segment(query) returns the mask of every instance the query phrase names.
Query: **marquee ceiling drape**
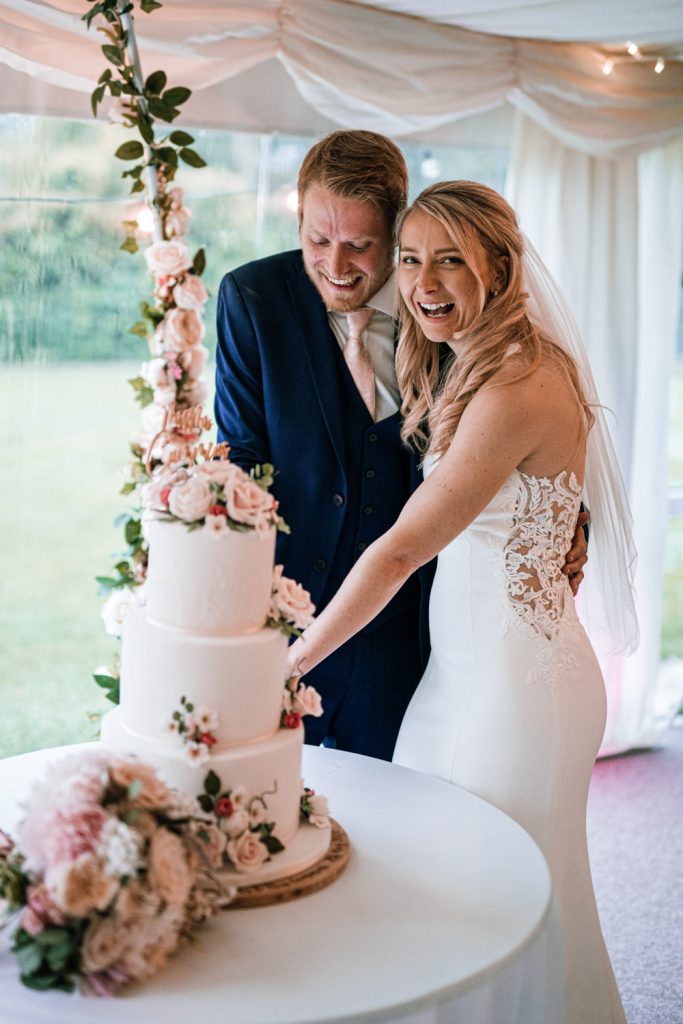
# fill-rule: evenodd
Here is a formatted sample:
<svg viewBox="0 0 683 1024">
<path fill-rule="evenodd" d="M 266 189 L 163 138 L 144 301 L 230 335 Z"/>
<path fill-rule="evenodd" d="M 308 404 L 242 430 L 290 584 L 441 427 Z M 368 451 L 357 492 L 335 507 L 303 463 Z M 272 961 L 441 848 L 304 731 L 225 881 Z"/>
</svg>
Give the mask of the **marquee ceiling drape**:
<svg viewBox="0 0 683 1024">
<path fill-rule="evenodd" d="M 493 134 L 500 123 L 488 113 L 510 103 L 566 144 L 596 155 L 616 157 L 661 145 L 683 133 L 683 4 L 657 0 L 648 6 L 628 0 L 543 2 L 500 0 L 478 5 L 461 0 L 372 0 L 363 4 L 346 0 L 166 0 L 162 9 L 136 18 L 136 29 L 147 73 L 162 65 L 171 79 L 196 91 L 186 109 L 187 120 L 198 125 L 318 133 L 335 126 L 367 127 L 401 138 L 450 140 L 462 119 L 481 114 Z M 0 110 L 35 110 L 37 93 L 43 92 L 45 112 L 87 115 L 87 97 L 102 69 L 101 37 L 79 19 L 86 7 L 82 0 L 0 0 Z M 630 39 L 639 44 L 643 60 L 628 56 L 623 46 Z M 663 73 L 655 74 L 653 62 L 660 55 L 666 60 Z M 611 75 L 602 74 L 606 57 L 616 58 Z"/>
</svg>

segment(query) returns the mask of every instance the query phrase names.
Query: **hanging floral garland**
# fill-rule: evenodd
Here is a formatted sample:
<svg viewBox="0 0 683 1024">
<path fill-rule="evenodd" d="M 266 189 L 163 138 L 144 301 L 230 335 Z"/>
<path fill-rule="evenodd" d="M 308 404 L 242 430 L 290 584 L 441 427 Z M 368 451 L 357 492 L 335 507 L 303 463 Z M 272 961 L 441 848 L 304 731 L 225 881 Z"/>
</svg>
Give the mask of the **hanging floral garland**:
<svg viewBox="0 0 683 1024">
<path fill-rule="evenodd" d="M 140 373 L 129 382 L 142 409 L 140 432 L 131 443 L 132 458 L 126 468 L 122 495 L 132 495 L 146 482 L 161 459 L 153 441 L 160 435 L 169 406 L 181 412 L 201 406 L 208 394 L 204 373 L 209 351 L 204 345 L 204 309 L 208 296 L 201 278 L 206 263 L 202 247 L 192 256 L 183 238 L 191 215 L 184 205 L 182 189 L 173 183 L 181 162 L 193 168 L 205 167 L 205 162 L 192 146 L 194 139 L 189 133 L 176 129 L 164 132 L 162 124 L 172 124 L 192 92 L 184 86 L 167 87 L 167 74 L 159 69 L 143 79 L 135 39 L 132 18 L 135 5 L 127 0 L 87 0 L 92 6 L 83 17 L 89 27 L 97 19 L 97 30 L 106 37 L 101 51 L 109 64 L 90 97 L 94 116 L 107 93 L 111 96 L 109 119 L 125 126 L 138 136 L 120 145 L 114 156 L 130 165 L 121 175 L 131 179 L 131 194 L 145 193 L 154 224 L 154 242 L 143 251 L 153 282 L 151 299 L 140 302 L 140 317 L 129 331 L 147 341 L 149 357 L 141 364 Z M 102 612 L 107 633 L 119 637 L 126 608 L 140 602 L 147 564 L 147 546 L 139 509 L 120 515 L 114 524 L 123 528 L 126 549 L 108 575 L 96 577 L 102 592 L 108 596 Z M 112 702 L 118 702 L 118 667 L 97 669 L 94 678 Z M 126 237 L 120 249 L 136 254 L 138 221 L 123 220 Z M 147 15 L 162 5 L 155 0 L 139 0 L 140 10 Z M 197 440 L 205 422 L 198 415 Z"/>
</svg>

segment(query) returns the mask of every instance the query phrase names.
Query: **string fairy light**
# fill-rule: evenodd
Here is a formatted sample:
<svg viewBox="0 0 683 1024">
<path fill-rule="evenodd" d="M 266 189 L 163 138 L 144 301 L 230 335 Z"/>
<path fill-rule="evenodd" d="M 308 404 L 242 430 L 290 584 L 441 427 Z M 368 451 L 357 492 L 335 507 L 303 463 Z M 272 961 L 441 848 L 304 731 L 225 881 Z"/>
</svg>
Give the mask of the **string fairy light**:
<svg viewBox="0 0 683 1024">
<path fill-rule="evenodd" d="M 653 69 L 656 74 L 660 74 L 666 69 L 666 63 L 665 59 L 661 54 L 656 57 L 644 55 L 637 43 L 633 41 L 628 41 L 625 45 L 626 52 L 623 56 L 618 54 L 612 54 L 604 58 L 601 68 L 602 75 L 610 76 L 617 64 L 629 63 L 634 60 L 644 63 L 654 63 Z"/>
</svg>

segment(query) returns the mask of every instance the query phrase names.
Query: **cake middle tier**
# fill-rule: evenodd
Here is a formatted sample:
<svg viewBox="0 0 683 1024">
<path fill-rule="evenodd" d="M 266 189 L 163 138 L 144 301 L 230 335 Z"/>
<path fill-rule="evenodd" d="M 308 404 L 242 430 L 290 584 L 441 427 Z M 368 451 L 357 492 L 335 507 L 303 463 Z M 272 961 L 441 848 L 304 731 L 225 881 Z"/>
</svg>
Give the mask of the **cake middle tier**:
<svg viewBox="0 0 683 1024">
<path fill-rule="evenodd" d="M 302 786 L 301 761 L 304 733 L 303 726 L 293 729 L 281 729 L 262 743 L 235 748 L 215 747 L 206 763 L 198 764 L 188 761 L 182 743 L 168 737 L 164 740 L 144 736 L 124 725 L 119 707 L 108 713 L 102 720 L 101 739 L 104 746 L 123 755 L 133 755 L 154 766 L 163 783 L 193 797 L 198 797 L 204 790 L 204 780 L 210 771 L 220 779 L 219 792 L 232 792 L 241 789 L 243 806 L 248 810 L 254 802 L 264 809 L 263 820 L 274 823 L 274 834 L 284 845 L 293 837 L 299 827 Z"/>
<path fill-rule="evenodd" d="M 219 720 L 214 733 L 220 746 L 233 746 L 258 742 L 274 734 L 279 727 L 285 677 L 286 637 L 276 629 L 264 628 L 255 633 L 239 636 L 209 636 L 167 626 L 149 620 L 145 608 L 132 608 L 125 617 L 122 639 L 120 712 L 123 724 L 134 732 L 156 740 L 168 737 L 168 723 L 183 697 L 195 706 L 215 710 Z"/>
</svg>

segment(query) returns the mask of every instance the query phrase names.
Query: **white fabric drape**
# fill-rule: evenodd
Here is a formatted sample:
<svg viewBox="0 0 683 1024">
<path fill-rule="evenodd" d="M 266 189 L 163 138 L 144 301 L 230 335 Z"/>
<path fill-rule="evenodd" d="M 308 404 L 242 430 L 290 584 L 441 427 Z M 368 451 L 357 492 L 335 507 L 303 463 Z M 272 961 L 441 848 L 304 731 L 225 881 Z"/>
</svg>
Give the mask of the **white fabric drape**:
<svg viewBox="0 0 683 1024">
<path fill-rule="evenodd" d="M 516 121 L 506 192 L 523 226 L 565 291 L 581 328 L 602 401 L 613 413 L 608 420 L 628 488 L 639 558 L 636 582 L 642 646 L 629 658 L 601 658 L 608 691 L 608 722 L 601 752 L 609 753 L 654 743 L 676 706 L 675 694 L 664 701 L 658 687 L 662 585 L 666 523 L 666 457 L 669 408 L 668 395 L 675 350 L 683 218 L 683 143 L 679 142 L 634 159 L 601 160 L 567 148 L 520 114 Z M 604 645 L 601 636 L 592 636 L 598 650 Z"/>
<path fill-rule="evenodd" d="M 509 101 L 563 142 L 599 155 L 621 155 L 664 143 L 683 132 L 683 63 L 670 59 L 664 74 L 654 74 L 652 60 L 620 62 L 609 77 L 602 75 L 606 46 L 519 37 L 529 17 L 527 5 L 500 4 L 480 20 L 487 32 L 473 31 L 443 20 L 462 18 L 465 24 L 479 24 L 461 3 L 352 3 L 347 0 L 257 0 L 196 5 L 188 1 L 166 4 L 151 16 L 139 15 L 135 26 L 147 73 L 162 66 L 171 80 L 196 90 L 185 111 L 188 123 L 225 125 L 221 97 L 244 73 L 277 60 L 291 77 L 303 107 L 339 125 L 370 128 L 397 137 L 426 133 Z M 102 70 L 101 36 L 81 22 L 82 0 L 7 0 L 0 2 L 0 65 L 4 65 L 10 96 L 25 93 L 25 76 L 45 82 L 65 93 L 89 93 Z M 683 40 L 683 8 L 671 8 L 668 0 L 658 0 L 672 17 L 668 30 L 655 18 L 663 44 Z M 565 38 L 585 38 L 590 24 L 579 25 L 585 2 L 576 7 L 576 32 L 570 25 L 572 4 L 563 4 Z M 628 4 L 625 26 L 651 33 L 649 8 L 637 17 L 633 4 Z M 263 130 L 289 128 L 279 119 L 276 95 L 269 111 L 262 109 Z M 535 35 L 542 33 L 544 12 L 557 33 L 560 25 L 549 4 L 533 5 L 538 20 Z M 10 99 L 5 95 L 0 108 L 9 109 Z M 619 31 L 615 12 L 613 32 Z"/>
</svg>

